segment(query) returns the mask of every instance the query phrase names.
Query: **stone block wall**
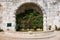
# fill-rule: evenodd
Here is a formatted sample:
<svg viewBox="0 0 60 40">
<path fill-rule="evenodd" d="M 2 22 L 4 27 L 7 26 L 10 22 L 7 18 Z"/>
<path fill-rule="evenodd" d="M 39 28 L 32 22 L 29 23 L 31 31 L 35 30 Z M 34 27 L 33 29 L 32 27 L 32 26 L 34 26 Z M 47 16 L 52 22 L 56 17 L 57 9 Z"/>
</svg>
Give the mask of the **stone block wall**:
<svg viewBox="0 0 60 40">
<path fill-rule="evenodd" d="M 45 31 L 48 30 L 49 25 L 53 26 L 52 27 L 52 29 L 54 29 L 56 24 L 58 28 L 59 26 L 60 28 L 60 2 L 57 1 L 59 0 L 0 0 L 0 27 L 5 31 L 9 30 L 10 31 L 15 31 L 16 22 L 15 24 L 16 20 L 15 18 L 17 17 L 15 15 L 16 11 L 18 8 L 19 7 L 24 3 L 28 3 L 26 2 L 30 3 L 31 2 L 35 3 L 40 6 L 41 9 L 43 13 L 43 18 L 44 18 L 43 22 L 43 26 Z M 11 27 L 7 27 L 7 23 L 11 23 L 12 26 Z"/>
</svg>

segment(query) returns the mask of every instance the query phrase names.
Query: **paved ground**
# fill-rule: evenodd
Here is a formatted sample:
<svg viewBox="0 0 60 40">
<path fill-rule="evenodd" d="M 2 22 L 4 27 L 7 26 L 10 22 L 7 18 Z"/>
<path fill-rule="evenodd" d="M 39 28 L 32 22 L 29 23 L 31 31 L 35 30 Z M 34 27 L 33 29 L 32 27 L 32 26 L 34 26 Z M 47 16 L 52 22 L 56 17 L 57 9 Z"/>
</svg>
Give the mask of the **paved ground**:
<svg viewBox="0 0 60 40">
<path fill-rule="evenodd" d="M 55 32 L 56 36 L 48 38 L 42 39 L 37 38 L 39 39 L 21 39 L 11 38 L 1 37 L 0 35 L 0 40 L 60 40 L 60 31 L 57 31 Z"/>
</svg>

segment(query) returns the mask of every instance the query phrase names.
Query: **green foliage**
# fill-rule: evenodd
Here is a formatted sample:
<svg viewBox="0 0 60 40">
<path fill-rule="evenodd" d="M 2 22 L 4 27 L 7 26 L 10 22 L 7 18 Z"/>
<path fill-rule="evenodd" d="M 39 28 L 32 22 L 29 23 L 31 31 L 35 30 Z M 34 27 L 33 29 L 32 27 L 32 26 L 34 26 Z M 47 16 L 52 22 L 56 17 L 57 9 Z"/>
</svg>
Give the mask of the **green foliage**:
<svg viewBox="0 0 60 40">
<path fill-rule="evenodd" d="M 38 28 L 43 29 L 43 13 L 40 13 L 32 9 L 28 10 L 26 10 L 25 13 L 21 13 L 17 15 L 16 16 L 16 22 L 17 28 L 15 29 L 20 29 L 20 27 L 21 27 L 25 29 L 29 29 L 27 28 L 31 29 L 35 29 L 36 30 Z M 18 26 L 18 24 L 19 24 L 19 25 Z"/>
<path fill-rule="evenodd" d="M 60 28 L 55 29 L 58 31 L 60 31 Z"/>
</svg>

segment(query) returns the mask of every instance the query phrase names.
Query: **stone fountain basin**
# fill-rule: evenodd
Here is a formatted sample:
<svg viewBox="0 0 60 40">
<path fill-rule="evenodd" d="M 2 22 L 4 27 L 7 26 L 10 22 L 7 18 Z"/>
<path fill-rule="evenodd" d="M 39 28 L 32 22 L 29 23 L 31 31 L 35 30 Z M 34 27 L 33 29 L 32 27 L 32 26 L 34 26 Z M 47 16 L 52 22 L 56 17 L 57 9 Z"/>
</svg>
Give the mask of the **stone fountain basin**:
<svg viewBox="0 0 60 40">
<path fill-rule="evenodd" d="M 13 38 L 45 38 L 54 37 L 55 35 L 54 31 L 52 30 L 50 31 L 38 32 L 6 32 L 2 34 L 0 34 L 0 36 L 4 37 Z"/>
</svg>

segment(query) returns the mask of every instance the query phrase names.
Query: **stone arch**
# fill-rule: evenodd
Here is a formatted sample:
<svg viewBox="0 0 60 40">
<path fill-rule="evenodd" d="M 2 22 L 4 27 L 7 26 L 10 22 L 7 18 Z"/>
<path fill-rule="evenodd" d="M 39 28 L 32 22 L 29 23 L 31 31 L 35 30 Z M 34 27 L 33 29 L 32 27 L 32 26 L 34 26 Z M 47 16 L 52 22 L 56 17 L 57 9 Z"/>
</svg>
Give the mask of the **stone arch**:
<svg viewBox="0 0 60 40">
<path fill-rule="evenodd" d="M 44 13 L 44 9 L 38 4 L 36 3 L 30 2 L 28 3 L 24 3 L 18 7 L 18 9 L 16 11 L 15 16 L 18 12 L 18 14 L 24 12 L 24 11 L 32 8 L 33 9 L 39 12 L 40 14 L 40 12 Z"/>
<path fill-rule="evenodd" d="M 25 3 L 33 3 L 33 4 L 36 4 L 37 6 L 39 6 L 42 11 L 43 14 L 43 29 L 45 31 L 47 30 L 47 27 L 46 26 L 47 24 L 46 23 L 47 20 L 46 19 L 47 16 L 46 16 L 46 12 L 44 8 L 45 6 L 44 7 L 42 6 L 43 4 L 42 5 L 38 3 L 35 3 L 35 2 L 23 2 L 23 3 L 19 3 L 18 6 L 16 6 L 16 8 L 15 8 L 15 12 L 14 12 L 16 16 L 16 12 L 21 5 L 25 4 Z M 16 23 L 15 23 L 15 26 L 16 26 Z M 20 5 L 19 5 L 20 4 Z M 16 21 L 15 22 L 16 22 Z"/>
<path fill-rule="evenodd" d="M 44 7 L 42 6 L 44 3 L 42 5 L 38 3 L 32 2 L 25 2 L 17 4 L 20 6 L 16 6 L 14 14 L 15 13 L 16 15 L 16 12 L 19 8 L 20 7 L 25 4 L 29 3 L 34 4 L 39 7 L 42 11 L 43 14 L 46 14 L 46 12 L 44 8 L 45 6 Z"/>
</svg>

